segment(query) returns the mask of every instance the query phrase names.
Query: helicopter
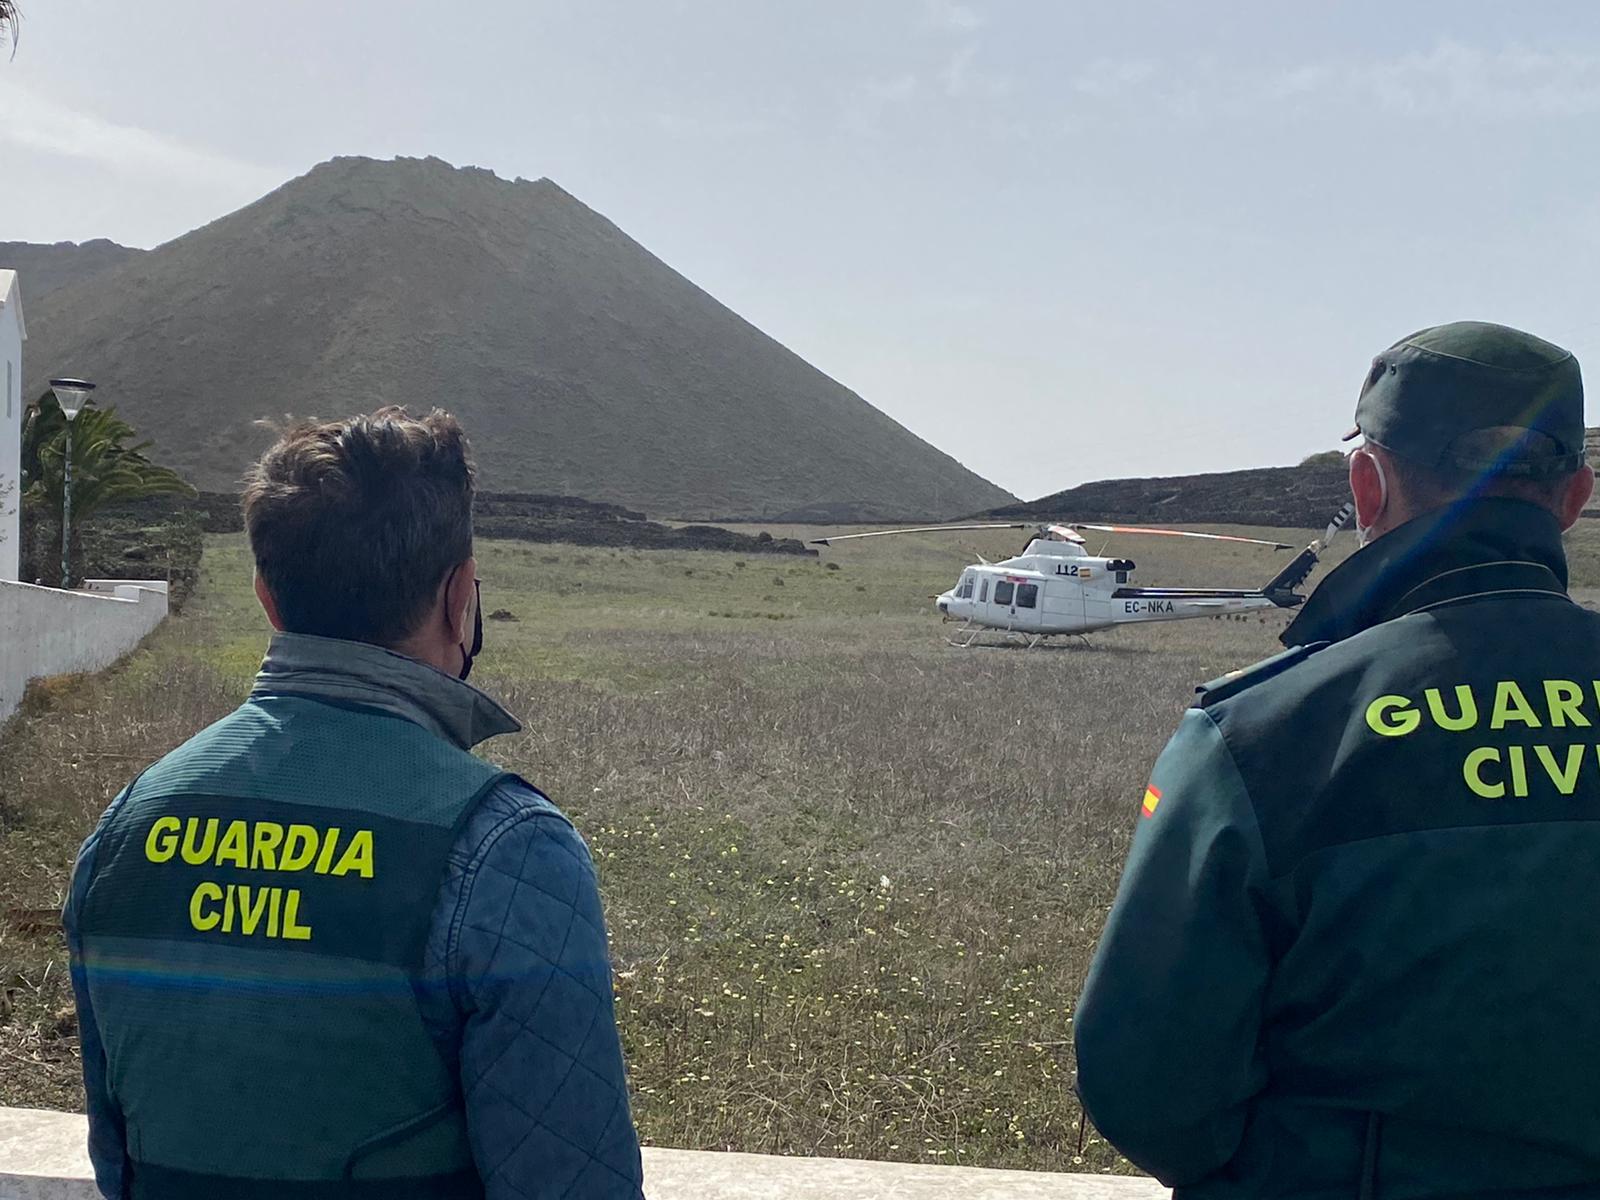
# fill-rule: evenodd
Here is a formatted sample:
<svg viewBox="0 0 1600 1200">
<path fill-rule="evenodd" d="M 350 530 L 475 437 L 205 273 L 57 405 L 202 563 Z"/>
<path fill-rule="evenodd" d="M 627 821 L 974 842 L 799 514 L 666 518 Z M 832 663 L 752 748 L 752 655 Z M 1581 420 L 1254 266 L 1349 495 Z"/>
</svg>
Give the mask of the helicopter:
<svg viewBox="0 0 1600 1200">
<path fill-rule="evenodd" d="M 876 531 L 813 539 L 815 545 L 886 536 L 985 529 L 1033 529 L 1029 540 L 1019 555 L 994 563 L 984 560 L 965 568 L 952 588 L 934 597 L 938 610 L 947 618 L 964 622 L 950 643 L 961 648 L 976 645 L 985 634 L 996 630 L 1031 647 L 1054 635 L 1081 635 L 1115 626 L 1219 616 L 1261 609 L 1298 607 L 1306 598 L 1295 591 L 1309 576 L 1323 552 L 1354 514 L 1354 504 L 1346 503 L 1324 532 L 1260 589 L 1139 587 L 1128 582 L 1137 565 L 1128 559 L 1090 554 L 1083 532 L 1123 535 L 1177 537 L 1290 549 L 1287 543 L 1229 535 L 1100 523 L 1031 524 L 1023 522 L 951 524 Z"/>
</svg>

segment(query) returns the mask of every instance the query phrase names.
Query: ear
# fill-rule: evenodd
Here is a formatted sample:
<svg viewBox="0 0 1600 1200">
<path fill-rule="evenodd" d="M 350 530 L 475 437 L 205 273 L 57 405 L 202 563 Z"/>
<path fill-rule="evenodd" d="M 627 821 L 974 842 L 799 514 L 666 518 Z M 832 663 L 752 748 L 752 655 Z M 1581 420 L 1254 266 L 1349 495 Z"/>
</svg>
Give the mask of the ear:
<svg viewBox="0 0 1600 1200">
<path fill-rule="evenodd" d="M 272 628 L 278 632 L 284 632 L 284 625 L 277 606 L 261 575 L 257 573 L 254 578 L 254 590 Z"/>
<path fill-rule="evenodd" d="M 1557 514 L 1564 531 L 1571 529 L 1585 510 L 1594 491 L 1595 473 L 1592 467 L 1584 464 L 1570 479 L 1562 496 L 1561 507 Z"/>
<path fill-rule="evenodd" d="M 1382 470 L 1372 453 L 1364 449 L 1358 449 L 1350 454 L 1348 467 L 1351 492 L 1356 506 L 1356 520 L 1359 527 L 1371 529 L 1377 525 L 1387 506 L 1388 497 Z"/>
<path fill-rule="evenodd" d="M 472 605 L 476 599 L 476 558 L 469 558 L 447 577 L 443 599 L 443 618 L 451 644 L 458 645 L 469 640 L 472 626 Z"/>
</svg>

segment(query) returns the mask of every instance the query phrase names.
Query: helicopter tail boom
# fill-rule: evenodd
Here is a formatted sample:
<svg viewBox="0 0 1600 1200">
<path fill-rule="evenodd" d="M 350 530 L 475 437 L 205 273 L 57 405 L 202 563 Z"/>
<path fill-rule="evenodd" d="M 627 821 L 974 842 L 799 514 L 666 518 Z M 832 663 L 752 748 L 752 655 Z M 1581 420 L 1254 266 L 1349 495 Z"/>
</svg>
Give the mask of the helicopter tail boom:
<svg viewBox="0 0 1600 1200">
<path fill-rule="evenodd" d="M 1295 607 L 1304 602 L 1304 597 L 1298 594 L 1295 589 L 1302 585 L 1318 562 L 1318 556 L 1315 549 L 1308 547 L 1261 589 L 1263 594 L 1280 607 Z"/>
<path fill-rule="evenodd" d="M 1320 554 L 1341 530 L 1347 525 L 1354 513 L 1354 504 L 1347 502 L 1334 516 L 1322 538 L 1315 540 L 1262 589 L 1262 593 L 1280 607 L 1296 607 L 1305 601 L 1295 590 L 1303 584 L 1319 561 Z"/>
</svg>

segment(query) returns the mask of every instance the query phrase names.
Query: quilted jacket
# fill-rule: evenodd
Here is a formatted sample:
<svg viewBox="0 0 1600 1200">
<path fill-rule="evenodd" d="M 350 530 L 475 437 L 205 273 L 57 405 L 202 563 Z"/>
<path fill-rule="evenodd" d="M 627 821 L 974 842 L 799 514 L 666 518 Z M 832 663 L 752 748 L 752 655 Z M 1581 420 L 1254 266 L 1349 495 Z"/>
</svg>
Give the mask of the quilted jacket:
<svg viewBox="0 0 1600 1200">
<path fill-rule="evenodd" d="M 642 1198 L 642 1170 L 615 1021 L 607 940 L 595 873 L 586 847 L 566 817 L 541 792 L 510 778 L 495 787 L 469 818 L 450 853 L 450 868 L 434 909 L 417 1000 L 443 1056 L 459 1071 L 472 1148 L 488 1200 Z M 293 694 L 372 707 L 406 717 L 465 748 L 521 726 L 479 690 L 412 660 L 371 646 L 296 635 L 275 637 L 254 687 L 256 694 Z M 125 1148 L 121 1118 L 106 1085 L 104 1051 L 81 974 L 74 914 L 93 871 L 99 828 L 81 849 L 63 919 L 74 964 L 90 1135 L 89 1151 L 102 1194 L 115 1200 L 123 1195 Z"/>
</svg>

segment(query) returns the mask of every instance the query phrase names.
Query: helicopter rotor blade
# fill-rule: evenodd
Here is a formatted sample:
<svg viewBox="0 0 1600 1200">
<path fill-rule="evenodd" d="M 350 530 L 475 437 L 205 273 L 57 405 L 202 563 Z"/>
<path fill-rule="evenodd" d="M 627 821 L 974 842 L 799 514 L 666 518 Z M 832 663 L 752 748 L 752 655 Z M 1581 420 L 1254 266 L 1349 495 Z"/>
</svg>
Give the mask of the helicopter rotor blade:
<svg viewBox="0 0 1600 1200">
<path fill-rule="evenodd" d="M 922 533 L 990 529 L 1012 529 L 1031 528 L 1031 524 L 1019 523 L 984 523 L 976 524 L 941 525 L 874 531 L 862 533 L 838 535 L 828 538 L 812 539 L 811 545 L 830 545 L 834 542 L 855 539 Z"/>
<path fill-rule="evenodd" d="M 1354 502 L 1347 502 L 1336 513 L 1323 536 L 1313 541 L 1281 572 L 1263 589 L 1263 593 L 1282 607 L 1291 607 L 1302 602 L 1295 590 L 1302 585 L 1319 562 L 1321 555 L 1339 532 L 1350 522 L 1355 510 Z"/>
<path fill-rule="evenodd" d="M 1321 545 L 1325 547 L 1332 542 L 1336 535 L 1348 525 L 1354 515 L 1355 507 L 1353 501 L 1348 501 L 1340 508 L 1330 523 L 1321 541 Z"/>
<path fill-rule="evenodd" d="M 1109 533 L 1180 537 L 1269 546 L 1277 550 L 1286 550 L 1292 548 L 1287 544 L 1274 541 L 1236 536 L 1144 527 L 1106 524 L 1074 523 L 1069 528 L 1080 530 L 1091 530 Z"/>
<path fill-rule="evenodd" d="M 1041 533 L 1052 535 L 1060 540 L 1079 545 L 1086 544 L 1083 538 L 1075 531 L 1075 527 L 1058 523 L 1041 527 Z"/>
</svg>

